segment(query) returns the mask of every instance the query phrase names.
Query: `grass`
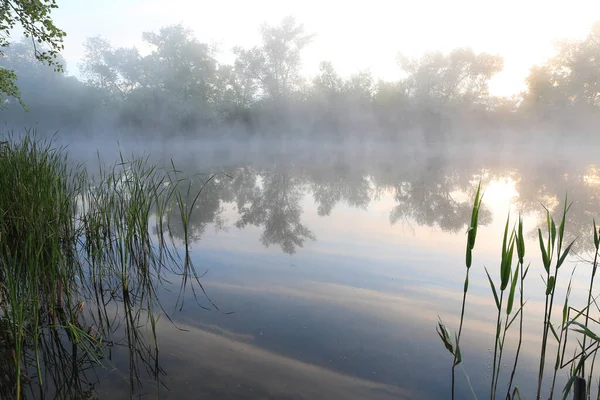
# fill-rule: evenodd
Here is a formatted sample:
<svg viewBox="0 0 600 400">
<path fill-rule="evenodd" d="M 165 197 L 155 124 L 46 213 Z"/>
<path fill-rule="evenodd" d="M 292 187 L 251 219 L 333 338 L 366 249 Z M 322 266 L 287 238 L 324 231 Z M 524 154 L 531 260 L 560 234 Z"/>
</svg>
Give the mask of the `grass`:
<svg viewBox="0 0 600 400">
<path fill-rule="evenodd" d="M 0 397 L 27 398 L 24 387 L 35 388 L 42 396 L 49 387 L 62 391 L 61 372 L 69 376 L 93 364 L 103 364 L 103 348 L 110 344 L 104 341 L 115 328 L 123 331 L 130 351 L 130 381 L 133 386 L 138 365 L 145 365 L 154 376 L 159 374 L 156 326 L 159 315 L 166 315 L 155 293 L 161 281 L 175 274 L 183 277 L 182 292 L 189 288 L 200 305 L 200 295 L 209 300 L 209 308 L 214 306 L 206 294 L 190 258 L 186 233 L 184 255 L 177 251 L 169 226 L 176 221 L 186 229 L 195 202 L 207 179 L 197 176 L 186 178 L 172 165 L 168 168 L 160 168 L 149 163 L 147 159 L 124 159 L 108 167 L 99 163 L 99 172 L 91 177 L 84 165 L 71 166 L 65 148 L 55 148 L 53 140 L 39 140 L 32 131 L 21 136 L 9 135 L 0 154 L 0 358 Z M 84 393 L 83 388 L 79 394 L 72 392 L 65 396 L 74 398 Z M 139 327 L 150 326 L 147 333 Z M 117 324 L 115 315 L 122 316 Z M 67 386 L 77 388 L 72 381 Z"/>
<path fill-rule="evenodd" d="M 537 234 L 544 272 L 542 278 L 544 285 L 544 313 L 540 316 L 542 327 L 540 340 L 541 344 L 535 398 L 554 399 L 557 374 L 561 369 L 569 367 L 569 378 L 560 396 L 565 400 L 574 389 L 575 400 L 590 399 L 595 357 L 600 344 L 600 338 L 589 327 L 591 307 L 600 311 L 594 292 L 594 284 L 598 263 L 598 253 L 600 245 L 600 233 L 594 220 L 591 226 L 595 250 L 593 258 L 586 304 L 579 310 L 575 310 L 570 303 L 573 272 L 567 286 L 560 318 L 553 317 L 554 304 L 556 300 L 556 289 L 560 271 L 571 252 L 574 241 L 568 244 L 564 243 L 567 216 L 571 206 L 565 196 L 560 223 L 556 223 L 549 210 L 545 208 L 546 230 L 538 229 Z M 523 340 L 523 313 L 526 305 L 525 294 L 525 283 L 530 264 L 525 267 L 525 242 L 523 232 L 523 221 L 520 216 L 517 224 L 511 227 L 510 215 L 505 224 L 498 278 L 495 282 L 487 268 L 485 270 L 497 310 L 489 398 L 523 399 L 515 378 Z M 436 329 L 444 345 L 453 357 L 452 368 L 452 399 L 455 395 L 455 369 L 462 361 L 460 340 L 464 319 L 465 301 L 468 289 L 468 274 L 472 261 L 472 253 L 478 223 L 477 218 L 481 205 L 480 186 L 475 198 L 470 226 L 468 231 L 466 261 L 467 275 L 463 289 L 463 296 L 458 333 L 453 337 L 449 328 L 440 320 Z M 503 389 L 499 387 L 504 351 L 510 343 L 506 343 L 507 333 L 518 320 L 518 330 L 515 349 L 508 378 L 508 385 Z M 577 339 L 578 349 L 571 360 L 565 361 L 566 343 L 569 331 L 582 335 Z M 546 369 L 550 342 L 556 349 L 553 369 L 549 374 Z M 548 392 L 544 393 L 543 384 L 546 379 L 551 379 Z M 513 267 L 514 249 L 518 257 Z M 518 307 L 513 305 L 518 297 Z M 575 315 L 571 317 L 570 310 L 574 310 Z M 586 374 L 586 362 L 590 366 Z M 598 385 L 600 397 L 600 380 Z"/>
</svg>

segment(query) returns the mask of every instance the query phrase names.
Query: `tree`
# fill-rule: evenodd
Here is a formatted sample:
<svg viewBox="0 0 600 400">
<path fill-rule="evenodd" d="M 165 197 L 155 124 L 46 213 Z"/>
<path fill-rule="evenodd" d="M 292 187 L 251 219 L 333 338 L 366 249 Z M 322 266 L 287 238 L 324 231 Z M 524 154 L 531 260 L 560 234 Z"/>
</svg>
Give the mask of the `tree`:
<svg viewBox="0 0 600 400">
<path fill-rule="evenodd" d="M 432 143 L 436 142 L 447 132 L 451 130 L 453 120 L 465 121 L 464 114 L 477 110 L 485 112 L 489 98 L 488 83 L 491 78 L 503 69 L 503 59 L 499 56 L 484 53 L 476 54 L 473 50 L 466 48 L 456 49 L 445 55 L 440 52 L 428 53 L 418 59 L 411 59 L 399 55 L 400 66 L 407 76 L 404 82 L 414 108 L 416 117 L 426 140 Z"/>
<path fill-rule="evenodd" d="M 143 59 L 143 75 L 147 80 L 147 86 L 152 88 L 153 94 L 161 108 L 155 111 L 161 114 L 168 119 L 176 121 L 185 129 L 190 129 L 194 127 L 200 122 L 208 123 L 216 119 L 215 110 L 221 99 L 222 93 L 221 82 L 218 72 L 218 64 L 214 57 L 215 49 L 206 43 L 202 43 L 193 36 L 192 31 L 179 24 L 162 28 L 157 32 L 145 32 L 142 39 L 154 47 L 153 51 Z"/>
<path fill-rule="evenodd" d="M 162 28 L 157 32 L 145 32 L 142 39 L 154 47 L 153 52 L 148 56 L 147 73 L 156 86 L 163 90 L 178 96 L 183 100 L 200 99 L 204 102 L 210 102 L 218 95 L 217 78 L 217 63 L 214 57 L 214 49 L 207 44 L 199 42 L 192 34 L 191 30 L 184 28 L 181 24 Z"/>
<path fill-rule="evenodd" d="M 218 106 L 218 112 L 221 118 L 230 122 L 240 123 L 242 128 L 251 130 L 252 125 L 251 108 L 256 99 L 257 87 L 256 83 L 249 77 L 245 74 L 240 72 L 234 67 L 230 65 L 220 65 L 218 71 L 219 87 L 222 88 L 220 99 Z"/>
<path fill-rule="evenodd" d="M 295 253 L 298 247 L 303 247 L 305 240 L 315 240 L 315 236 L 302 222 L 302 216 L 303 210 L 301 202 L 306 193 L 306 185 L 301 177 L 294 176 L 288 167 L 278 166 L 272 171 L 259 171 L 249 167 L 245 167 L 236 173 L 230 186 L 235 194 L 235 200 L 240 217 L 235 226 L 240 229 L 250 225 L 263 227 L 261 238 L 262 243 L 267 247 L 271 245 L 279 245 L 284 252 L 290 254 Z"/>
<path fill-rule="evenodd" d="M 285 17 L 278 26 L 263 25 L 261 29 L 262 44 L 251 49 L 234 48 L 234 52 L 237 56 L 235 64 L 236 69 L 255 81 L 265 95 L 269 97 L 277 104 L 287 97 L 291 92 L 299 88 L 301 80 L 300 71 L 302 50 L 312 41 L 312 35 L 306 33 L 302 24 L 297 24 L 293 17 Z"/>
<path fill-rule="evenodd" d="M 257 85 L 252 79 L 232 66 L 228 65 L 221 65 L 219 68 L 218 75 L 221 82 L 219 86 L 223 88 L 223 92 L 222 96 L 224 104 L 233 108 L 244 109 L 248 109 L 254 102 L 257 90 Z"/>
<path fill-rule="evenodd" d="M 362 71 L 352 75 L 349 80 L 345 82 L 343 91 L 347 102 L 355 105 L 361 108 L 368 107 L 372 101 L 375 93 L 375 85 L 371 73 L 368 71 Z"/>
<path fill-rule="evenodd" d="M 315 95 L 319 96 L 331 101 L 333 98 L 338 97 L 343 89 L 344 82 L 343 81 L 335 70 L 331 62 L 325 61 L 320 63 L 319 73 L 313 80 L 312 90 Z"/>
<path fill-rule="evenodd" d="M 399 134 L 408 130 L 408 121 L 410 114 L 410 105 L 409 90 L 404 81 L 394 82 L 379 81 L 377 85 L 377 89 L 375 94 L 373 107 L 378 123 L 383 133 L 390 139 L 397 139 Z"/>
<path fill-rule="evenodd" d="M 121 106 L 119 110 L 122 122 L 139 127 L 150 125 L 155 126 L 158 121 L 171 125 L 177 124 L 184 129 L 195 128 L 199 122 L 211 122 L 216 116 L 216 109 L 223 103 L 224 95 L 225 74 L 220 75 L 212 46 L 200 42 L 193 36 L 191 31 L 180 24 L 161 28 L 158 32 L 143 32 L 143 40 L 152 46 L 150 54 L 142 57 L 136 48 L 113 48 L 106 40 L 99 38 L 88 39 L 86 43 L 86 53 L 81 69 L 83 75 L 89 85 L 102 89 L 108 94 L 108 100 Z"/>
<path fill-rule="evenodd" d="M 113 49 L 110 43 L 106 40 L 100 37 L 88 38 L 84 44 L 85 52 L 83 62 L 80 66 L 80 70 L 85 80 L 88 85 L 105 91 L 109 96 L 110 100 L 126 99 L 128 94 L 139 85 L 140 77 L 140 70 L 141 58 L 136 48 L 121 48 Z"/>
<path fill-rule="evenodd" d="M 319 72 L 312 80 L 312 84 L 309 89 L 308 96 L 310 107 L 310 115 L 312 115 L 318 128 L 326 131 L 330 134 L 334 132 L 338 133 L 340 129 L 343 107 L 343 95 L 344 83 L 342 79 L 335 70 L 331 62 L 321 62 Z"/>
<path fill-rule="evenodd" d="M 312 113 L 318 117 L 319 129 L 324 129 L 330 133 L 341 134 L 347 134 L 358 131 L 363 132 L 367 129 L 366 125 L 370 124 L 372 115 L 371 111 L 375 87 L 371 74 L 367 71 L 362 71 L 345 80 L 340 77 L 330 62 L 321 62 L 319 73 L 313 78 L 309 94 L 309 101 L 313 103 Z"/>
<path fill-rule="evenodd" d="M 447 56 L 439 52 L 428 53 L 419 59 L 410 59 L 404 56 L 399 56 L 400 66 L 407 75 L 406 82 L 409 88 L 411 96 L 419 100 L 464 103 L 473 103 L 485 101 L 489 95 L 488 86 L 489 80 L 503 68 L 503 57 L 484 53 L 477 54 L 469 48 L 454 49 Z"/>
<path fill-rule="evenodd" d="M 11 31 L 19 24 L 23 30 L 26 37 L 31 39 L 34 46 L 34 55 L 37 60 L 52 67 L 57 71 L 63 71 L 63 66 L 57 59 L 60 51 L 64 49 L 63 39 L 67 34 L 55 26 L 51 17 L 51 12 L 58 7 L 55 0 L 4 0 L 0 5 L 0 55 L 4 56 L 3 48 L 7 48 L 10 44 L 9 39 Z M 10 97 L 15 97 L 24 107 L 16 81 L 17 77 L 14 71 L 4 68 L 0 68 L 0 92 Z M 48 48 L 42 51 L 43 46 Z"/>
<path fill-rule="evenodd" d="M 55 72 L 37 60 L 31 41 L 27 38 L 23 37 L 21 41 L 12 43 L 9 47 L 5 49 L 4 56 L 0 58 L 0 68 L 14 71 L 17 77 L 16 84 L 19 88 L 22 101 L 27 104 L 27 113 L 18 102 L 7 103 L 3 115 L 3 121 L 13 126 L 21 127 L 25 125 L 37 124 L 42 131 L 54 131 L 58 129 L 67 129 L 85 121 L 90 122 L 92 115 L 100 117 L 95 108 L 101 103 L 95 88 L 87 86 L 76 78 L 61 72 Z M 56 61 L 66 67 L 65 62 L 59 54 Z"/>
<path fill-rule="evenodd" d="M 593 25 L 591 32 L 583 41 L 562 41 L 557 44 L 557 54 L 544 65 L 533 67 L 527 79 L 528 90 L 526 97 L 526 106 L 543 110 L 549 113 L 558 111 L 573 106 L 581 108 L 591 107 L 595 110 L 600 104 L 600 20 Z"/>
</svg>

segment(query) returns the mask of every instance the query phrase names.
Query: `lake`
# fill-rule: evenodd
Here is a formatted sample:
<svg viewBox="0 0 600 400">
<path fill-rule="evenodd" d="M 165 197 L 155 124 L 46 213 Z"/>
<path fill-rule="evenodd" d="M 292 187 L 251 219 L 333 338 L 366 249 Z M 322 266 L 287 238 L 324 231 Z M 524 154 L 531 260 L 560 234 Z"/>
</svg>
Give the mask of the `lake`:
<svg viewBox="0 0 600 400">
<path fill-rule="evenodd" d="M 526 229 L 526 263 L 532 262 L 527 279 L 524 342 L 516 382 L 525 398 L 534 398 L 537 381 L 545 287 L 540 275 L 543 271 L 536 230 L 545 225 L 543 203 L 558 220 L 566 192 L 573 203 L 566 225 L 566 239 L 578 237 L 574 254 L 560 270 L 556 304 L 559 315 L 569 276 L 577 264 L 570 303 L 580 306 L 586 299 L 592 236 L 592 218 L 597 217 L 600 181 L 592 149 L 552 148 L 539 157 L 539 149 L 505 147 L 478 149 L 460 147 L 432 150 L 381 145 L 322 146 L 316 149 L 287 144 L 262 148 L 247 146 L 233 153 L 227 147 L 178 143 L 126 148 L 148 154 L 159 163 L 172 159 L 179 170 L 206 174 L 198 177 L 206 183 L 190 218 L 191 257 L 206 295 L 197 286 L 195 294 L 188 288 L 182 298 L 180 277 L 172 275 L 160 285 L 161 304 L 172 320 L 162 315 L 157 324 L 158 356 L 149 358 L 132 348 L 124 323 L 115 332 L 104 367 L 85 372 L 84 388 L 100 398 L 140 398 L 289 399 L 450 399 L 450 368 L 453 360 L 436 334 L 438 315 L 454 332 L 458 327 L 465 269 L 466 231 L 478 182 L 485 190 L 471 276 L 462 342 L 463 363 L 457 368 L 457 399 L 473 398 L 466 375 L 478 398 L 487 396 L 491 377 L 496 311 L 484 267 L 498 277 L 503 229 L 510 210 L 512 225 L 521 211 Z M 506 361 L 514 354 L 516 333 L 514 327 L 508 335 Z M 505 366 L 498 390 L 504 391 L 512 364 Z M 563 389 L 568 368 L 559 372 L 557 393 Z M 547 369 L 553 368 L 556 347 L 550 344 Z M 182 244 L 183 232 L 176 224 L 173 228 L 174 239 Z M 75 158 L 85 159 L 87 154 L 75 145 Z M 546 391 L 550 384 L 551 376 L 543 381 Z"/>
</svg>

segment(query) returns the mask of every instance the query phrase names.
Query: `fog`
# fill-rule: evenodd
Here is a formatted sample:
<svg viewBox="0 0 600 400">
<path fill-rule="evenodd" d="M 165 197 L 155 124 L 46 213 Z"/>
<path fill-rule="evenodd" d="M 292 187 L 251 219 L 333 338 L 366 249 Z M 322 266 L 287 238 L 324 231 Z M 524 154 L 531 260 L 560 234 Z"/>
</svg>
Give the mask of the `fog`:
<svg viewBox="0 0 600 400">
<path fill-rule="evenodd" d="M 255 22 L 258 39 L 228 46 L 229 57 L 223 57 L 223 49 L 185 23 L 167 24 L 137 34 L 139 45 L 117 35 L 69 38 L 80 45 L 79 58 L 58 56 L 66 72 L 57 72 L 37 60 L 30 38 L 15 38 L 0 59 L 0 67 L 14 71 L 21 98 L 3 96 L 1 137 L 17 138 L 26 130 L 66 148 L 73 165 L 84 164 L 92 176 L 99 164 L 146 156 L 152 165 L 172 166 L 193 178 L 191 189 L 201 192 L 185 224 L 169 220 L 171 238 L 188 244 L 206 290 L 220 307 L 235 314 L 206 311 L 192 302 L 161 321 L 158 340 L 166 356 L 161 385 L 174 385 L 172 395 L 204 395 L 211 398 L 441 398 L 448 394 L 450 358 L 435 334 L 438 313 L 456 325 L 463 282 L 465 236 L 478 183 L 488 190 L 479 216 L 481 227 L 470 286 L 475 305 L 468 312 L 472 325 L 464 329 L 471 349 L 465 343 L 466 367 L 478 396 L 486 396 L 491 366 L 484 356 L 493 338 L 493 304 L 483 266 L 497 265 L 506 213 L 524 216 L 533 275 L 526 331 L 528 348 L 521 367 L 523 390 L 533 391 L 539 323 L 544 287 L 536 279 L 542 270 L 537 245 L 537 228 L 546 229 L 544 206 L 554 215 L 562 210 L 566 192 L 573 202 L 564 240 L 576 240 L 569 263 L 590 258 L 592 218 L 598 219 L 600 172 L 597 167 L 600 114 L 600 18 L 584 35 L 556 42 L 552 53 L 510 84 L 517 92 L 491 90 L 508 62 L 500 52 L 485 51 L 481 45 L 448 47 L 448 43 L 415 54 L 414 48 L 386 47 L 395 64 L 396 77 L 323 59 L 313 74 L 305 69 L 311 46 L 321 46 L 318 35 L 300 17 Z M 118 373 L 103 371 L 98 391 L 99 396 L 139 395 L 145 390 L 112 378 Z M 180 278 L 172 275 L 159 290 L 170 307 Z M 124 350 L 115 349 L 116 371 L 124 376 L 131 366 Z M 459 399 L 471 395 L 465 382 L 460 381 Z M 574 275 L 574 287 L 583 288 L 581 275 Z M 202 380 L 193 374 L 199 367 L 209 377 Z M 354 46 L 340 39 L 336 46 Z M 579 301 L 584 288 L 572 296 Z"/>
<path fill-rule="evenodd" d="M 303 55 L 318 38 L 293 17 L 286 17 L 278 24 L 260 26 L 260 44 L 246 48 L 237 46 L 232 49 L 235 59 L 229 64 L 218 61 L 215 47 L 195 36 L 192 30 L 181 24 L 165 26 L 155 31 L 138 33 L 149 50 L 143 52 L 134 47 L 123 47 L 100 37 L 83 38 L 85 53 L 73 66 L 60 59 L 70 74 L 58 72 L 36 60 L 31 42 L 25 38 L 10 45 L 1 60 L 0 66 L 14 71 L 27 111 L 13 98 L 6 99 L 2 117 L 7 129 L 35 128 L 43 134 L 56 132 L 67 141 L 96 139 L 102 142 L 171 142 L 175 139 L 201 141 L 239 140 L 244 147 L 248 141 L 256 141 L 267 147 L 279 144 L 289 149 L 305 141 L 304 147 L 320 147 L 319 143 L 361 147 L 367 142 L 406 147 L 438 148 L 478 144 L 489 146 L 545 145 L 594 142 L 598 119 L 599 98 L 597 85 L 600 24 L 595 23 L 586 38 L 557 43 L 555 55 L 539 65 L 533 65 L 525 80 L 526 90 L 508 97 L 499 97 L 490 93 L 489 82 L 503 70 L 504 62 L 502 55 L 475 51 L 465 46 L 447 52 L 431 51 L 412 58 L 397 52 L 397 69 L 402 77 L 397 80 L 384 80 L 363 69 L 348 77 L 341 76 L 333 63 L 324 60 L 315 76 L 302 76 Z"/>
</svg>

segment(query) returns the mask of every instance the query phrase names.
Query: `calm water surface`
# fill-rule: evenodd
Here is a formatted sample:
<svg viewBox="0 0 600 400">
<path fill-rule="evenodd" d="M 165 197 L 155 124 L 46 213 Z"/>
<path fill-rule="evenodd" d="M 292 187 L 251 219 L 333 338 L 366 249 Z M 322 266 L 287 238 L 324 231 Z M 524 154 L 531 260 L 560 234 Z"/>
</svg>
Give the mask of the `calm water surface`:
<svg viewBox="0 0 600 400">
<path fill-rule="evenodd" d="M 477 183 L 481 180 L 486 190 L 474 258 L 463 341 L 464 371 L 458 367 L 458 398 L 473 398 L 465 377 L 465 372 L 478 397 L 484 397 L 490 380 L 495 310 L 483 266 L 497 276 L 503 228 L 508 211 L 524 213 L 529 238 L 526 257 L 533 264 L 528 280 L 525 342 L 517 382 L 526 397 L 533 397 L 539 352 L 543 290 L 539 251 L 534 234 L 540 222 L 541 203 L 559 211 L 566 190 L 575 205 L 566 226 L 570 237 L 580 236 L 576 252 L 585 258 L 591 242 L 591 222 L 598 209 L 600 180 L 592 158 L 576 153 L 557 161 L 556 155 L 534 160 L 527 152 L 489 151 L 475 159 L 458 151 L 427 154 L 423 152 L 334 154 L 250 157 L 236 162 L 204 152 L 178 152 L 175 163 L 181 170 L 218 174 L 204 189 L 192 216 L 193 238 L 192 257 L 206 292 L 219 311 L 200 293 L 197 301 L 211 311 L 201 309 L 190 292 L 182 309 L 176 305 L 180 288 L 177 276 L 161 285 L 161 302 L 172 318 L 161 317 L 158 324 L 159 372 L 138 360 L 138 378 L 133 380 L 129 368 L 135 360 L 125 346 L 114 346 L 109 358 L 114 369 L 96 369 L 94 392 L 99 398 L 126 398 L 133 394 L 142 398 L 289 399 L 449 399 L 451 359 L 434 331 L 439 316 L 453 329 L 457 328 L 464 272 L 465 232 Z M 581 261 L 575 277 L 574 302 L 583 300 L 588 267 Z M 561 273 L 566 281 L 575 264 L 574 260 Z M 562 294 L 567 283 L 558 286 Z"/>
</svg>

